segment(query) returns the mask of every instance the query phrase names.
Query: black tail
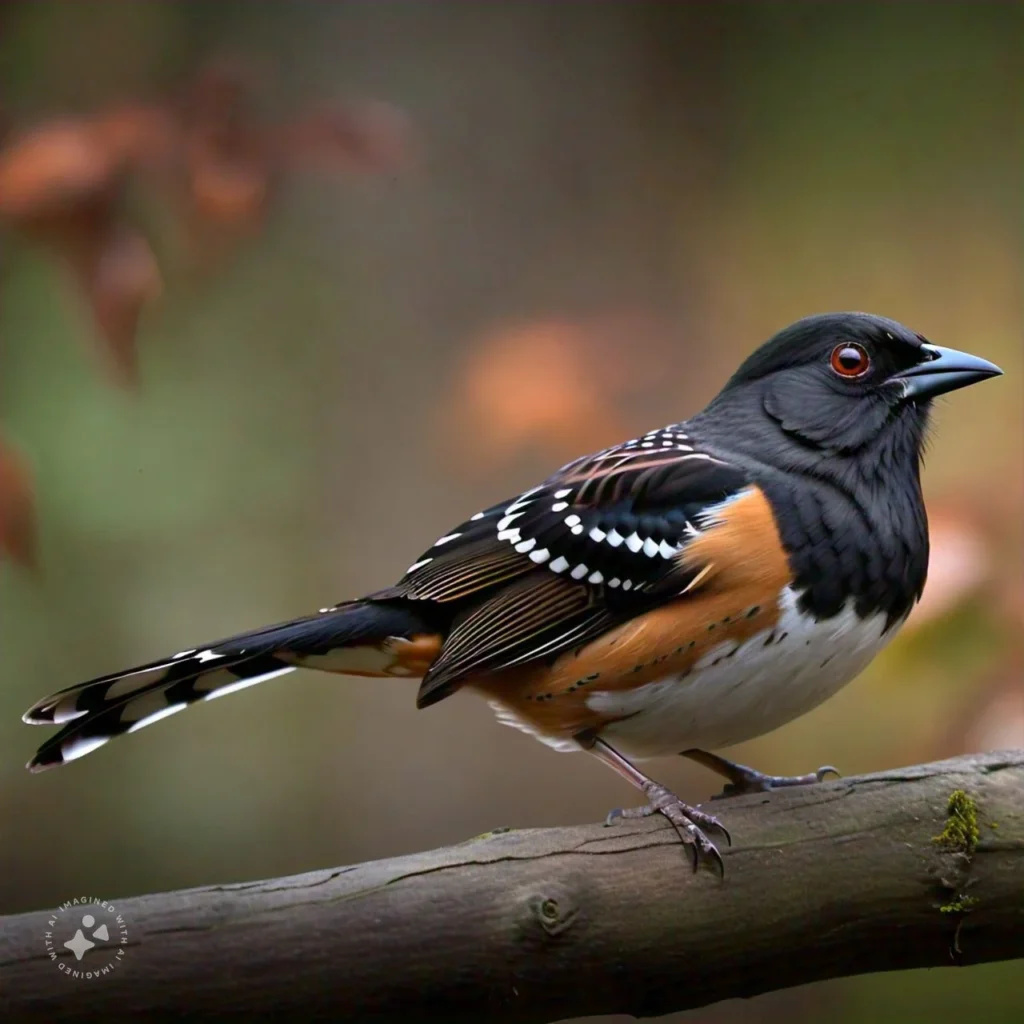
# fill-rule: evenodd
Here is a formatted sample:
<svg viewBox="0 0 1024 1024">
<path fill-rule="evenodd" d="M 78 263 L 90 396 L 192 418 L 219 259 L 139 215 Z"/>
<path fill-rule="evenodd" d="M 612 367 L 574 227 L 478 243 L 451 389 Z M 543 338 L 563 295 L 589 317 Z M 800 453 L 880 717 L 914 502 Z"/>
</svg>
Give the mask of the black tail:
<svg viewBox="0 0 1024 1024">
<path fill-rule="evenodd" d="M 35 704 L 22 718 L 27 723 L 65 726 L 42 746 L 27 766 L 34 773 L 82 757 L 119 735 L 136 731 L 202 700 L 213 699 L 304 666 L 339 673 L 378 676 L 421 676 L 440 645 L 428 625 L 404 606 L 367 601 L 342 604 L 312 616 L 239 635 L 125 671 L 97 678 L 62 690 Z"/>
</svg>

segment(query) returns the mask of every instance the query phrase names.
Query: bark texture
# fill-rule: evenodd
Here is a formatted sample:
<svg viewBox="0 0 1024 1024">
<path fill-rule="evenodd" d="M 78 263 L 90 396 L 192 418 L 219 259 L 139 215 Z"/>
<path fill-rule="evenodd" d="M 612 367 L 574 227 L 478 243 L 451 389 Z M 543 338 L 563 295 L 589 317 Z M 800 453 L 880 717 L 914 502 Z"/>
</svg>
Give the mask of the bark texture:
<svg viewBox="0 0 1024 1024">
<path fill-rule="evenodd" d="M 823 979 L 874 971 L 969 964 L 1024 956 L 1024 750 L 979 755 L 715 803 L 737 842 L 725 855 L 725 881 L 705 871 L 695 875 L 671 828 L 658 820 L 487 835 L 447 849 L 290 877 L 135 897 L 117 902 L 130 936 L 121 965 L 108 975 L 86 982 L 65 977 L 43 948 L 49 910 L 0 918 L 0 1017 L 11 1021 L 244 1020 L 360 1021 L 543 1022 L 601 1013 L 656 1015 Z"/>
</svg>

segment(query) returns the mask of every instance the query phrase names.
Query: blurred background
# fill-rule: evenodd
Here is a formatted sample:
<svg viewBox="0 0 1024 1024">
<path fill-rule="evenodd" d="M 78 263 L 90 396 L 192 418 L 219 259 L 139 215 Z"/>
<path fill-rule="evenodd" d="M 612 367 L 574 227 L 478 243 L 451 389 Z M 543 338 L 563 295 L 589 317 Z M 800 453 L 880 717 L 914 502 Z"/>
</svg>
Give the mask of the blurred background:
<svg viewBox="0 0 1024 1024">
<path fill-rule="evenodd" d="M 0 7 L 0 253 L 0 627 L 0 914 L 52 906 L 78 893 L 106 897 L 283 874 L 454 843 L 493 827 L 594 822 L 635 795 L 588 757 L 565 758 L 496 723 L 484 703 L 467 695 L 417 713 L 414 683 L 301 674 L 192 711 L 63 770 L 30 777 L 22 767 L 44 735 L 20 724 L 21 711 L 52 689 L 385 586 L 454 521 L 526 486 L 576 455 L 682 418 L 701 407 L 753 346 L 801 315 L 833 309 L 870 309 L 1000 363 L 1007 376 L 940 401 L 925 476 L 935 547 L 926 599 L 900 637 L 857 682 L 811 715 L 733 753 L 768 772 L 802 772 L 830 762 L 851 773 L 1024 743 L 1022 520 L 1024 477 L 1020 109 L 1024 7 L 1007 3 L 350 2 L 211 3 L 8 0 Z M 843 980 L 682 1016 L 701 1021 L 1020 1021 L 1022 963 Z M 681 760 L 656 764 L 657 777 L 694 801 L 719 789 L 716 778 Z"/>
</svg>

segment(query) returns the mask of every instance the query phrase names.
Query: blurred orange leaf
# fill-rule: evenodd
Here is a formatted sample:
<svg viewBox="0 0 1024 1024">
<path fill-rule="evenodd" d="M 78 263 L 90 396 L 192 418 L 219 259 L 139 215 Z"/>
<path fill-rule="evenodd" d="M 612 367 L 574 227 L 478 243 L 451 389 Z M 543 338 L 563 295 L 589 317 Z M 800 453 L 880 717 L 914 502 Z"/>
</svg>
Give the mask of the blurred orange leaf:
<svg viewBox="0 0 1024 1024">
<path fill-rule="evenodd" d="M 404 115 L 388 104 L 372 102 L 334 104 L 274 126 L 261 118 L 255 102 L 256 76 L 252 69 L 238 62 L 218 62 L 201 73 L 189 92 L 181 114 L 184 155 L 184 187 L 190 207 L 193 253 L 205 264 L 237 236 L 259 227 L 285 174 L 303 169 L 331 173 L 379 173 L 400 167 L 408 150 L 408 125 Z"/>
<path fill-rule="evenodd" d="M 157 114 L 143 108 L 125 108 L 94 120 L 49 122 L 13 140 L 0 153 L 0 213 L 29 238 L 49 247 L 71 270 L 84 293 L 116 379 L 129 384 L 135 377 L 134 337 L 142 304 L 159 292 L 159 275 L 150 247 L 142 235 L 121 221 L 120 205 L 127 173 L 134 167 L 155 160 L 155 154 L 166 149 L 166 122 Z"/>
<path fill-rule="evenodd" d="M 137 355 L 135 341 L 138 323 L 143 307 L 161 293 L 161 279 L 155 258 L 148 242 L 143 235 L 127 224 L 114 224 L 104 237 L 97 239 L 98 244 L 91 254 L 91 258 L 79 268 L 83 287 L 88 297 L 93 314 L 105 342 L 104 349 L 116 378 L 128 385 L 137 381 Z"/>
<path fill-rule="evenodd" d="M 181 98 L 153 104 L 123 103 L 89 117 L 53 119 L 12 135 L 0 121 L 0 220 L 28 240 L 45 247 L 64 264 L 90 309 L 104 360 L 116 382 L 134 385 L 138 376 L 136 340 L 142 310 L 162 292 L 162 276 L 152 245 L 130 216 L 125 197 L 129 184 L 141 179 L 174 203 L 193 245 L 193 255 L 207 263 L 243 233 L 261 226 L 283 174 L 312 167 L 373 174 L 395 166 L 405 149 L 406 125 L 400 113 L 383 104 L 341 105 L 272 125 L 260 117 L 255 100 L 258 77 L 245 64 L 220 61 L 200 72 Z M 31 476 L 11 449 L 0 446 L 0 553 L 30 566 L 35 560 L 35 520 Z"/>
<path fill-rule="evenodd" d="M 30 568 L 35 568 L 37 555 L 37 535 L 35 513 L 34 490 L 30 473 L 24 463 L 12 448 L 0 441 L 0 554 Z"/>
<path fill-rule="evenodd" d="M 657 320 L 625 313 L 604 313 L 577 321 L 555 318 L 495 329 L 484 336 L 467 351 L 443 410 L 443 433 L 466 466 L 501 463 L 533 447 L 549 458 L 566 457 L 621 440 L 629 433 L 620 410 L 622 399 L 642 395 L 661 372 L 665 339 Z"/>
<path fill-rule="evenodd" d="M 125 205 L 126 186 L 140 175 L 182 205 L 193 258 L 207 267 L 244 233 L 260 227 L 284 174 L 306 168 L 375 173 L 397 166 L 406 146 L 407 127 L 403 116 L 386 104 L 340 104 L 273 125 L 260 116 L 256 101 L 259 76 L 244 62 L 221 60 L 203 68 L 179 100 L 156 104 L 123 103 L 91 117 L 54 119 L 4 139 L 0 145 L 0 218 L 31 240 L 45 245 L 69 266 L 88 303 L 110 367 L 119 383 L 133 383 L 136 373 L 135 337 L 143 306 L 161 292 L 161 275 L 150 243 L 129 220 Z"/>
<path fill-rule="evenodd" d="M 468 353 L 448 408 L 449 429 L 462 455 L 476 461 L 502 460 L 534 444 L 546 449 L 569 450 L 590 445 L 597 425 L 610 426 L 605 390 L 589 358 L 584 331 L 572 322 L 552 320 L 497 331 L 485 337 Z"/>
<path fill-rule="evenodd" d="M 168 123 L 158 111 L 142 107 L 125 107 L 93 119 L 50 121 L 6 140 L 0 153 L 0 215 L 17 227 L 30 232 L 45 228 L 53 219 L 75 213 L 82 204 L 94 206 L 102 199 L 109 201 L 116 197 L 124 174 L 134 165 L 154 160 L 168 149 Z"/>
<path fill-rule="evenodd" d="M 185 183 L 194 219 L 222 227 L 242 227 L 261 219 L 270 197 L 271 159 L 255 108 L 255 76 L 253 70 L 242 63 L 222 61 L 203 69 L 190 89 L 181 114 Z"/>
</svg>

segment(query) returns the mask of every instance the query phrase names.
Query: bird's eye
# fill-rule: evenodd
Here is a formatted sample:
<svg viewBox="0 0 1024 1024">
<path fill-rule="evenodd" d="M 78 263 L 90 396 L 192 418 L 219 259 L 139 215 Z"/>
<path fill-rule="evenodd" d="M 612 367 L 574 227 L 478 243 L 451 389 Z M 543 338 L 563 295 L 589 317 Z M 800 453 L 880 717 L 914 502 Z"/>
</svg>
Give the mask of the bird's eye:
<svg viewBox="0 0 1024 1024">
<path fill-rule="evenodd" d="M 831 353 L 830 362 L 831 368 L 839 375 L 846 378 L 854 378 L 862 376 L 869 370 L 871 363 L 868 353 L 861 345 L 854 343 L 845 343 L 835 347 Z"/>
</svg>

